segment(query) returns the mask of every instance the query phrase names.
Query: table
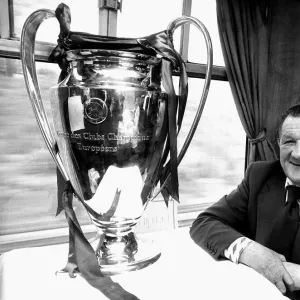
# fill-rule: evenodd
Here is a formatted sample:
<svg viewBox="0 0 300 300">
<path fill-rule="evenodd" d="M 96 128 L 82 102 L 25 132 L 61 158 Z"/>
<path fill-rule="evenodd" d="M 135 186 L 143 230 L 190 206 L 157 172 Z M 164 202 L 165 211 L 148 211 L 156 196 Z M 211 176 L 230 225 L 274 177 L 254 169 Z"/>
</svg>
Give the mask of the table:
<svg viewBox="0 0 300 300">
<path fill-rule="evenodd" d="M 193 299 L 210 300 L 233 299 L 240 300 L 254 300 L 263 299 L 282 300 L 287 298 L 281 295 L 275 286 L 262 276 L 244 265 L 237 265 L 229 261 L 216 261 L 192 241 L 189 235 L 188 228 L 181 228 L 146 235 L 153 238 L 161 245 L 162 255 L 156 263 L 144 269 L 119 275 L 113 276 L 113 280 L 119 283 L 122 287 L 142 300 L 179 299 L 188 300 Z M 28 299 L 33 300 L 58 300 L 107 299 L 103 294 L 88 284 L 80 275 L 75 278 L 70 278 L 68 274 L 60 273 L 55 276 L 56 272 L 65 266 L 68 250 L 68 244 L 48 246 L 30 248 L 16 249 L 3 254 L 0 258 L 0 300 L 7 300 Z"/>
</svg>

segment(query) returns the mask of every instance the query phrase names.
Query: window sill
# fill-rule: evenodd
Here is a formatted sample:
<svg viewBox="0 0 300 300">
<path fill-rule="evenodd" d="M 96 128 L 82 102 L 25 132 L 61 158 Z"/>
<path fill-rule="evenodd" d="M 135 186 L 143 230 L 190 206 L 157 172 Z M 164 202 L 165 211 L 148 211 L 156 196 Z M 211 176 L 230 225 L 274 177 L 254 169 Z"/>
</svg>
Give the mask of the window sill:
<svg viewBox="0 0 300 300">
<path fill-rule="evenodd" d="M 68 242 L 69 238 L 69 230 L 68 226 L 63 228 L 60 228 L 48 230 L 44 230 L 13 234 L 5 235 L 0 236 L 0 253 L 3 253 L 13 249 L 28 247 L 34 247 L 39 246 L 59 244 Z M 96 230 L 95 226 L 91 225 L 85 225 L 81 227 L 87 238 L 91 238 L 96 234 Z"/>
<path fill-rule="evenodd" d="M 0 254 L 11 250 L 20 248 L 41 246 L 59 244 L 68 242 L 69 238 L 69 228 L 67 227 L 54 229 L 36 231 L 21 233 L 5 235 L 0 236 Z M 178 207 L 178 216 L 177 214 L 178 227 L 189 227 L 196 218 L 200 212 L 204 211 L 208 207 L 213 203 L 204 203 L 200 204 L 181 206 Z M 80 226 L 88 239 L 92 238 L 96 233 L 96 229 L 94 225 L 85 225 Z"/>
</svg>

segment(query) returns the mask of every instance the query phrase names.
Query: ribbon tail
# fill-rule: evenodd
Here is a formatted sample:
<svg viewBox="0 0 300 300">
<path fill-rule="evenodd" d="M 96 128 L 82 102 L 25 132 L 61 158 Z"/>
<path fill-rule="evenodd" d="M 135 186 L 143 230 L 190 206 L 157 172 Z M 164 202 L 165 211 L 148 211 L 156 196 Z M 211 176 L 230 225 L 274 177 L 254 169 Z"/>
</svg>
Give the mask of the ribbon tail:
<svg viewBox="0 0 300 300">
<path fill-rule="evenodd" d="M 139 298 L 124 289 L 119 283 L 115 282 L 109 277 L 106 277 L 102 278 L 94 278 L 89 280 L 89 282 L 92 286 L 100 291 L 107 297 L 111 300 L 139 300 Z"/>
<path fill-rule="evenodd" d="M 61 272 L 68 272 L 70 277 L 75 277 L 75 273 L 79 272 L 90 285 L 97 289 L 106 296 L 109 300 L 139 300 L 136 296 L 128 292 L 117 283 L 113 282 L 111 278 L 104 276 L 100 269 L 96 255 L 92 247 L 85 237 L 82 231 L 72 206 L 73 192 L 70 182 L 67 182 L 64 191 L 62 200 L 69 228 L 70 235 L 69 238 L 69 252 L 67 265 Z"/>
<path fill-rule="evenodd" d="M 75 267 L 76 265 L 79 271 L 84 277 L 89 276 L 98 276 L 102 277 L 104 276 L 100 270 L 97 259 L 95 253 L 93 249 L 85 237 L 82 231 L 79 223 L 74 212 L 72 204 L 73 194 L 73 190 L 70 183 L 67 182 L 65 190 L 63 194 L 63 204 L 70 232 L 70 238 L 68 262 L 66 268 L 70 270 L 70 266 Z"/>
<path fill-rule="evenodd" d="M 172 187 L 171 195 L 175 200 L 179 201 L 179 185 L 178 180 L 177 157 L 177 138 L 176 121 L 177 103 L 177 99 L 174 88 L 172 78 L 172 66 L 170 61 L 163 60 L 162 69 L 162 81 L 168 95 L 168 109 L 169 131 L 170 153 L 170 162 L 169 166 L 171 174 L 171 189 Z"/>
<path fill-rule="evenodd" d="M 69 229 L 69 251 L 68 260 L 66 266 L 59 272 L 67 272 L 71 278 L 75 278 L 77 276 L 74 274 L 79 272 L 75 253 L 74 248 L 74 238 L 72 234 L 73 230 L 74 231 L 73 227 L 72 229 Z M 70 223 L 69 226 L 72 226 Z"/>
<path fill-rule="evenodd" d="M 178 118 L 177 122 L 178 130 L 177 134 L 180 131 L 185 110 L 187 101 L 188 93 L 188 78 L 185 64 L 182 59 L 180 55 L 176 53 L 179 62 L 180 70 L 179 90 L 179 96 L 178 103 L 179 101 L 178 110 Z"/>
</svg>

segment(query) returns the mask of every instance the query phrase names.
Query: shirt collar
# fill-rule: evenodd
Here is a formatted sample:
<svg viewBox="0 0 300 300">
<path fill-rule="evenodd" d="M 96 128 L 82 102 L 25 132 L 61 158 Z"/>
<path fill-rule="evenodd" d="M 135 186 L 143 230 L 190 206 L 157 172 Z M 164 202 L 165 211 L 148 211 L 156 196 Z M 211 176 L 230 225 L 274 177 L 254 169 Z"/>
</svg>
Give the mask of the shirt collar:
<svg viewBox="0 0 300 300">
<path fill-rule="evenodd" d="M 290 185 L 292 185 L 300 187 L 300 186 L 295 184 L 287 177 L 286 180 L 285 184 L 285 188 Z"/>
<path fill-rule="evenodd" d="M 285 184 L 285 188 L 286 188 L 290 185 L 292 185 L 300 187 L 300 186 L 295 184 L 287 177 L 286 180 Z M 286 194 L 286 202 L 287 200 L 287 192 Z"/>
</svg>

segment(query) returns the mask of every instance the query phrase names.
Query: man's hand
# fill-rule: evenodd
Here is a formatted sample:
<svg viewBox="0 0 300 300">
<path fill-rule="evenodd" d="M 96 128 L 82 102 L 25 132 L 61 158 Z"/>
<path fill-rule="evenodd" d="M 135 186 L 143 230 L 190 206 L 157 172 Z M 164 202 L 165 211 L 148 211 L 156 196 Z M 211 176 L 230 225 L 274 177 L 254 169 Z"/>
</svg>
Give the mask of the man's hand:
<svg viewBox="0 0 300 300">
<path fill-rule="evenodd" d="M 291 276 L 294 282 L 295 288 L 295 290 L 300 290 L 300 265 L 293 263 L 287 262 L 283 262 L 283 264 L 288 272 Z"/>
<path fill-rule="evenodd" d="M 285 260 L 284 256 L 277 253 L 267 248 L 256 242 L 252 241 L 244 250 L 239 258 L 239 262 L 244 264 L 252 268 L 262 275 L 274 284 L 283 294 L 286 293 L 286 285 L 291 292 L 295 289 L 295 285 L 293 279 L 286 269 L 284 265 Z"/>
</svg>

